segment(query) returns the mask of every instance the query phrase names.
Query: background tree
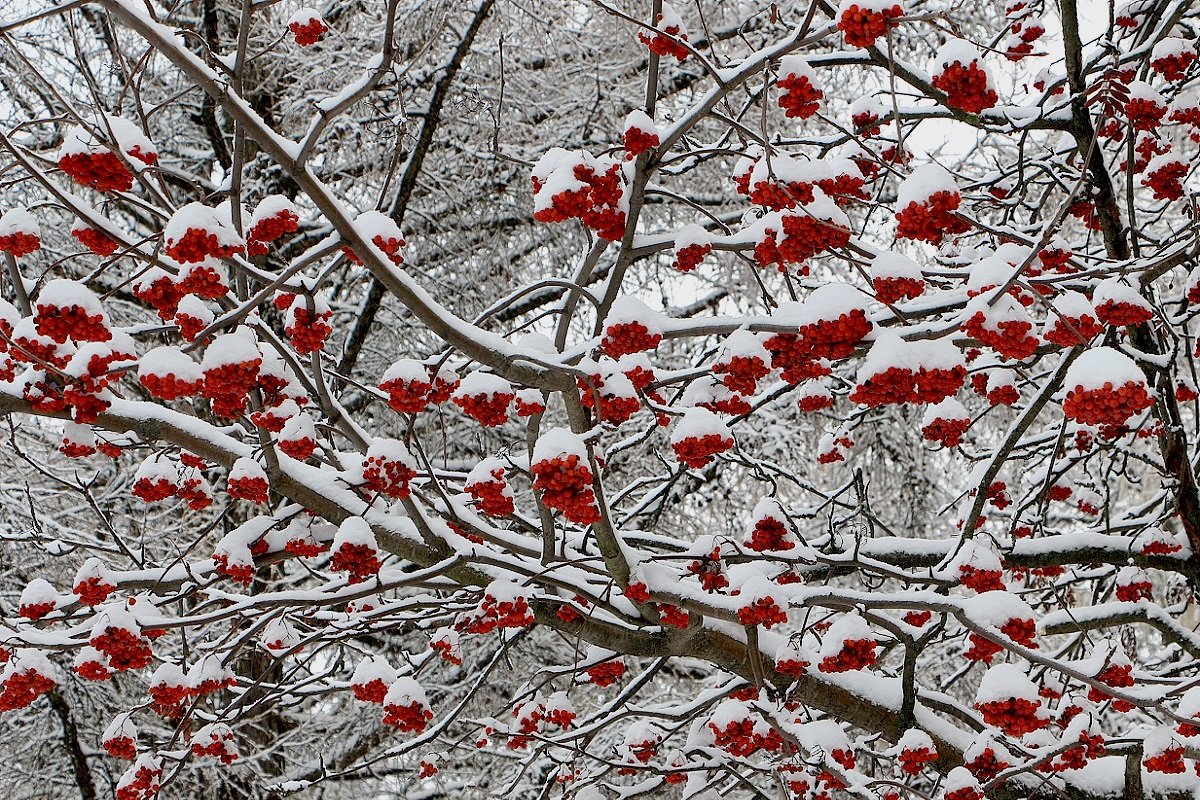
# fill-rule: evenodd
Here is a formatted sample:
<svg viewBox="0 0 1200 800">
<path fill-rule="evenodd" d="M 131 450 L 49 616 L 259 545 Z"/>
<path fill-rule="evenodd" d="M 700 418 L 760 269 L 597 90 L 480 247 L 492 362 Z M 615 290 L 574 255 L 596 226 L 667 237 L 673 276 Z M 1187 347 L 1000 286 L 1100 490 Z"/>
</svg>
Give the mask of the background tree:
<svg viewBox="0 0 1200 800">
<path fill-rule="evenodd" d="M 547 797 L 946 798 L 1192 796 L 1198 785 L 1195 588 L 1200 531 L 1193 304 L 1200 300 L 1191 178 L 1200 131 L 1195 9 L 1189 3 L 956 5 L 879 2 L 407 2 L 299 9 L 272 2 L 204 0 L 167 7 L 106 0 L 48 6 L 8 3 L 1 18 L 0 403 L 9 426 L 2 481 L 0 785 L 6 797 Z"/>
</svg>

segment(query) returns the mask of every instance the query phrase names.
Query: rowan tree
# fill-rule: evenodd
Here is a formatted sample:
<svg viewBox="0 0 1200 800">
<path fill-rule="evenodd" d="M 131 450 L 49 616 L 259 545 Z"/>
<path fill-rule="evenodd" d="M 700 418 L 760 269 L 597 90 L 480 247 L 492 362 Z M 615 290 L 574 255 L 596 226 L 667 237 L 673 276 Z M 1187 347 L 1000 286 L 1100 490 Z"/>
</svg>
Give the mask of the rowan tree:
<svg viewBox="0 0 1200 800">
<path fill-rule="evenodd" d="M 5 797 L 449 797 L 914 798 L 1191 797 L 1200 790 L 1199 553 L 1195 321 L 1200 285 L 1192 171 L 1200 138 L 1198 11 L 1190 2 L 946 4 L 876 0 L 741 2 L 629 0 L 338 3 L 303 9 L 274 2 L 5 4 L 0 82 L 0 407 L 6 418 L 0 564 L 0 786 Z"/>
</svg>

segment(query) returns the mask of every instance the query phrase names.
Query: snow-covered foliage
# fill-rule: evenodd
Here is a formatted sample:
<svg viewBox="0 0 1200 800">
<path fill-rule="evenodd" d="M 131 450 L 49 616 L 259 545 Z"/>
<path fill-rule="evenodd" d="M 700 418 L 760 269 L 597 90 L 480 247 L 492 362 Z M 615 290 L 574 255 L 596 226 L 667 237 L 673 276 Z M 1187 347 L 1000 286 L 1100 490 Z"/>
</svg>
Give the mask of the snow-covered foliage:
<svg viewBox="0 0 1200 800">
<path fill-rule="evenodd" d="M 4 7 L 0 117 L 0 401 L 7 441 L 0 453 L 0 797 L 169 798 L 784 798 L 788 800 L 1187 797 L 1200 793 L 1200 614 L 1196 305 L 1200 300 L 1193 175 L 1200 139 L 1199 7 L 1181 0 L 1095 9 L 1082 4 L 841 0 L 837 3 L 445 1 L 323 5 L 96 2 Z"/>
</svg>

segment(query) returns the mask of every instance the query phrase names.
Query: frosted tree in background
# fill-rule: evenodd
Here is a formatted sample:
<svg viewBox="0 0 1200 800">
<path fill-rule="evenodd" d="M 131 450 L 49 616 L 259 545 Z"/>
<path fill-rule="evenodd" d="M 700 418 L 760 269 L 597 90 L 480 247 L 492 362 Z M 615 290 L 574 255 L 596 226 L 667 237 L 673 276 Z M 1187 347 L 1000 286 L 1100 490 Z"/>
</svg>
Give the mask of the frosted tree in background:
<svg viewBox="0 0 1200 800">
<path fill-rule="evenodd" d="M 13 798 L 725 798 L 1192 798 L 1200 788 L 1200 519 L 1195 314 L 1200 292 L 1193 174 L 1200 146 L 1199 11 L 1187 2 L 862 2 L 401 0 L 311 8 L 220 0 L 164 6 L 129 0 L 53 5 L 8 2 L 0 5 L 0 400 L 7 442 L 0 452 L 0 795 Z"/>
</svg>

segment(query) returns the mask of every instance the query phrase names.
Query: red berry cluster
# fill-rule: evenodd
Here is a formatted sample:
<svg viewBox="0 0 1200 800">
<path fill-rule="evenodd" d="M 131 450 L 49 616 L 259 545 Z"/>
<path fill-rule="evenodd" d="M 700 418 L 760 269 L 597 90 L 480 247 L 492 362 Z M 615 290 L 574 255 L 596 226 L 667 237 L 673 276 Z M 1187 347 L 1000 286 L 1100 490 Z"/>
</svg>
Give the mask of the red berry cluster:
<svg viewBox="0 0 1200 800">
<path fill-rule="evenodd" d="M 709 727 L 713 734 L 714 744 L 737 757 L 747 757 L 759 751 L 778 752 L 783 746 L 782 736 L 771 726 L 757 726 L 752 719 L 748 717 L 741 720 L 731 721 L 721 728 L 710 721 Z"/>
<path fill-rule="evenodd" d="M 661 333 L 651 333 L 645 324 L 637 321 L 612 324 L 607 327 L 600 345 L 605 354 L 613 358 L 618 358 L 628 354 L 652 350 L 656 348 L 663 338 Z"/>
<path fill-rule="evenodd" d="M 994 656 L 1003 650 L 1002 646 L 991 641 L 977 634 L 971 633 L 969 636 L 970 648 L 963 653 L 964 657 L 973 661 L 979 661 L 990 664 Z"/>
<path fill-rule="evenodd" d="M 825 465 L 842 462 L 846 461 L 846 456 L 845 449 L 850 449 L 853 445 L 853 440 L 847 437 L 840 437 L 833 440 L 828 448 L 818 453 L 817 460 L 819 464 Z"/>
<path fill-rule="evenodd" d="M 71 235 L 75 238 L 92 253 L 99 256 L 109 256 L 116 252 L 119 246 L 117 242 L 110 238 L 102 232 L 96 229 L 88 227 L 81 227 L 71 229 Z"/>
<path fill-rule="evenodd" d="M 1039 717 L 1040 705 L 1038 701 L 1014 697 L 1005 699 L 976 704 L 975 707 L 981 714 L 986 723 L 1002 730 L 1010 736 L 1019 737 L 1027 733 L 1042 729 L 1049 725 L 1049 718 Z"/>
<path fill-rule="evenodd" d="M 388 393 L 388 406 L 398 413 L 418 413 L 424 410 L 428 403 L 428 396 L 433 384 L 429 382 L 415 379 L 409 380 L 394 379 L 380 384 L 380 389 Z"/>
<path fill-rule="evenodd" d="M 1172 555 L 1179 552 L 1183 549 L 1181 544 L 1171 538 L 1158 536 L 1153 538 L 1142 545 L 1140 552 L 1144 555 L 1152 555 L 1156 556 L 1167 555 Z M 1095 517 L 1101 509 L 1092 507 L 1085 509 L 1082 500 L 1079 505 L 1081 511 Z"/>
<path fill-rule="evenodd" d="M 711 244 L 690 244 L 675 251 L 673 266 L 678 272 L 689 272 L 695 269 L 713 249 Z"/>
<path fill-rule="evenodd" d="M 464 490 L 474 498 L 477 507 L 481 512 L 490 516 L 501 517 L 511 515 L 515 508 L 513 498 L 507 492 L 507 484 L 504 479 L 504 468 L 498 468 L 491 471 L 492 480 L 475 482 L 464 486 Z"/>
<path fill-rule="evenodd" d="M 819 179 L 816 185 L 839 205 L 846 205 L 853 199 L 865 200 L 871 198 L 865 188 L 866 180 L 863 174 L 850 174 L 846 171 L 842 171 L 834 177 Z"/>
<path fill-rule="evenodd" d="M 840 650 L 834 655 L 824 657 L 818 666 L 819 671 L 827 673 L 838 673 L 864 669 L 875 664 L 877 659 L 876 650 L 877 646 L 875 640 L 869 639 L 847 640 L 843 642 Z"/>
<path fill-rule="evenodd" d="M 194 316 L 181 312 L 176 315 L 174 321 L 182 338 L 189 342 L 194 341 L 207 324 L 205 320 L 199 317 Z"/>
<path fill-rule="evenodd" d="M 637 36 L 640 42 L 652 52 L 660 56 L 672 56 L 681 62 L 689 56 L 689 50 L 681 44 L 677 43 L 675 39 L 687 41 L 689 36 L 681 31 L 680 25 L 669 25 L 661 30 L 667 35 L 655 33 L 652 37 L 645 32 L 639 32 Z M 659 14 L 655 23 L 661 25 L 664 16 Z"/>
<path fill-rule="evenodd" d="M 625 746 L 636 761 L 643 764 L 648 763 L 658 752 L 660 742 L 658 738 L 647 738 L 637 742 L 630 741 L 625 743 Z"/>
<path fill-rule="evenodd" d="M 797 405 L 800 411 L 808 413 L 814 413 L 829 408 L 833 406 L 833 397 L 827 392 L 813 392 L 802 394 L 799 399 Z"/>
<path fill-rule="evenodd" d="M 372 492 L 394 499 L 404 499 L 410 495 L 410 482 L 417 473 L 402 461 L 381 456 L 371 456 L 364 459 L 362 473 L 365 488 Z"/>
<path fill-rule="evenodd" d="M 1194 102 L 1188 103 L 1177 102 L 1174 106 L 1169 121 L 1176 123 L 1190 125 L 1193 129 L 1189 137 L 1194 141 L 1200 141 L 1196 128 L 1200 127 L 1200 103 Z"/>
<path fill-rule="evenodd" d="M 770 369 L 760 357 L 734 355 L 726 361 L 714 363 L 711 368 L 714 373 L 722 375 L 722 382 L 730 391 L 743 395 L 753 395 L 757 388 L 758 381 L 770 373 Z"/>
<path fill-rule="evenodd" d="M 514 393 L 508 392 L 494 392 L 494 393 L 467 395 L 454 395 L 451 400 L 468 416 L 475 420 L 485 427 L 495 427 L 508 422 L 508 409 L 514 398 Z"/>
<path fill-rule="evenodd" d="M 690 435 L 671 445 L 679 461 L 692 469 L 701 469 L 711 462 L 714 455 L 728 451 L 733 447 L 734 441 L 731 436 L 712 433 L 698 437 Z"/>
<path fill-rule="evenodd" d="M 787 619 L 786 613 L 773 598 L 767 597 L 756 600 L 751 604 L 738 609 L 737 614 L 739 622 L 745 626 L 763 625 L 764 628 L 770 628 L 777 624 L 786 623 Z"/>
<path fill-rule="evenodd" d="M 157 795 L 160 787 L 159 783 L 162 777 L 161 770 L 149 764 L 142 764 L 138 763 L 131 767 L 132 775 L 128 772 L 123 776 L 116 790 L 116 800 L 149 800 Z"/>
<path fill-rule="evenodd" d="M 1153 310 L 1145 305 L 1113 299 L 1107 299 L 1095 306 L 1096 314 L 1102 322 L 1111 327 L 1121 327 L 1141 325 L 1153 319 Z"/>
<path fill-rule="evenodd" d="M 153 701 L 155 711 L 162 716 L 170 718 L 180 715 L 190 693 L 186 684 L 180 679 L 171 678 L 160 680 L 148 686 L 148 693 Z"/>
<path fill-rule="evenodd" d="M 1143 133 L 1137 137 L 1134 149 L 1136 155 L 1133 165 L 1133 171 L 1139 173 L 1148 167 L 1150 162 L 1154 157 L 1168 153 L 1171 149 L 1171 144 L 1159 138 L 1153 133 Z M 1128 160 L 1123 160 L 1120 165 L 1122 172 L 1128 168 Z"/>
<path fill-rule="evenodd" d="M 882 129 L 879 123 L 882 118 L 873 111 L 869 110 L 854 114 L 851 117 L 853 129 L 863 138 L 872 138 L 881 134 Z M 874 162 L 869 162 L 878 169 Z"/>
<path fill-rule="evenodd" d="M 776 334 L 765 340 L 764 345 L 772 355 L 772 368 L 781 370 L 781 379 L 790 384 L 797 384 L 805 380 L 823 377 L 831 372 L 830 367 L 820 361 L 819 357 L 813 354 L 811 342 L 795 334 Z"/>
<path fill-rule="evenodd" d="M 228 553 L 213 553 L 212 561 L 216 566 L 217 571 L 234 582 L 248 587 L 254 580 L 254 563 L 250 560 L 243 560 Z"/>
<path fill-rule="evenodd" d="M 407 242 L 402 238 L 389 236 L 385 238 L 383 234 L 376 234 L 372 239 L 372 243 L 383 252 L 390 262 L 398 267 L 404 262 L 401 249 Z M 361 259 L 349 248 L 343 248 L 343 251 L 352 262 L 361 265 Z"/>
<path fill-rule="evenodd" d="M 72 588 L 72 592 L 84 606 L 94 607 L 102 603 L 116 590 L 116 586 L 100 576 L 92 576 L 76 583 Z"/>
<path fill-rule="evenodd" d="M 289 28 L 293 34 L 295 42 L 300 46 L 306 47 L 317 43 L 329 29 L 321 19 L 313 17 L 304 22 L 296 21 L 290 23 Z"/>
<path fill-rule="evenodd" d="M 698 405 L 711 411 L 732 416 L 738 416 L 749 413 L 753 407 L 745 399 L 738 395 L 729 392 L 725 397 L 703 402 Z M 659 425 L 665 426 L 669 424 L 669 417 L 664 420 L 660 415 Z"/>
<path fill-rule="evenodd" d="M 1151 68 L 1166 80 L 1172 82 L 1179 81 L 1186 77 L 1187 71 L 1196 60 L 1197 55 L 1193 50 L 1187 49 L 1151 60 Z"/>
<path fill-rule="evenodd" d="M 59 168 L 79 185 L 89 187 L 101 192 L 112 191 L 129 191 L 133 183 L 133 176 L 114 153 L 105 150 L 96 153 L 84 152 L 65 155 L 57 161 Z"/>
<path fill-rule="evenodd" d="M 880 302 L 889 305 L 894 304 L 904 299 L 912 299 L 918 297 L 924 292 L 926 282 L 922 279 L 909 277 L 875 277 L 872 282 L 876 297 Z"/>
<path fill-rule="evenodd" d="M 262 358 L 256 358 L 244 362 L 224 364 L 205 370 L 201 394 L 211 401 L 212 410 L 215 415 L 226 418 L 236 418 L 245 413 L 250 393 L 257 384 Z"/>
<path fill-rule="evenodd" d="M 862 309 L 854 309 L 849 312 L 841 314 L 835 319 L 823 319 L 818 322 L 801 325 L 798 332 L 811 357 L 816 358 L 839 359 L 845 358 L 853 354 L 855 347 L 871 330 L 871 323 Z M 771 349 L 768 341 L 767 346 Z"/>
<path fill-rule="evenodd" d="M 149 283 L 136 282 L 133 287 L 133 292 L 136 297 L 156 310 L 160 318 L 166 320 L 174 318 L 177 312 L 179 302 L 183 294 L 170 276 L 164 274 Z"/>
<path fill-rule="evenodd" d="M 800 263 L 822 252 L 835 250 L 846 246 L 850 239 L 850 231 L 832 222 L 806 214 L 789 214 L 782 218 L 783 239 L 778 238 L 778 232 L 771 228 L 764 229 L 763 236 L 754 248 L 755 261 L 761 266 L 777 265 L 781 268 L 788 264 Z"/>
<path fill-rule="evenodd" d="M 1046 340 L 1062 347 L 1071 347 L 1081 344 L 1086 344 L 1102 332 L 1103 328 L 1099 321 L 1087 313 L 1077 317 L 1064 314 L 1055 317 L 1052 325 L 1047 328 L 1043 335 Z"/>
<path fill-rule="evenodd" d="M 359 583 L 377 574 L 382 565 L 377 550 L 368 544 L 343 542 L 333 554 L 330 564 L 331 569 L 348 573 L 348 579 L 350 583 Z"/>
<path fill-rule="evenodd" d="M 1066 416 L 1080 423 L 1090 425 L 1123 425 L 1128 419 L 1153 405 L 1155 400 L 1148 394 L 1144 384 L 1128 380 L 1123 386 L 1115 387 L 1107 381 L 1102 388 L 1086 389 L 1080 384 L 1069 391 L 1062 404 Z"/>
<path fill-rule="evenodd" d="M 131 492 L 138 498 L 148 503 L 157 502 L 176 495 L 177 487 L 169 478 L 161 477 L 143 477 L 136 480 Z"/>
<path fill-rule="evenodd" d="M 991 406 L 1012 406 L 1021 398 L 1015 385 L 1009 383 L 1005 383 L 992 387 L 988 386 L 985 378 L 982 394 Z"/>
<path fill-rule="evenodd" d="M 149 642 L 142 635 L 123 627 L 106 627 L 104 630 L 92 636 L 89 642 L 91 646 L 104 655 L 111 669 L 122 671 L 142 669 L 149 665 L 152 659 L 152 652 Z"/>
<path fill-rule="evenodd" d="M 940 443 L 944 447 L 949 448 L 958 446 L 961 442 L 963 436 L 971 424 L 971 420 L 967 418 L 956 418 L 952 419 L 936 418 L 921 428 L 923 438 L 928 441 Z"/>
<path fill-rule="evenodd" d="M 1090 735 L 1086 730 L 1080 732 L 1078 743 L 1068 748 L 1051 761 L 1039 768 L 1049 772 L 1061 772 L 1080 769 L 1086 766 L 1090 760 L 1104 756 L 1106 752 L 1105 741 L 1104 737 L 1099 735 Z"/>
<path fill-rule="evenodd" d="M 625 588 L 623 594 L 635 603 L 645 603 L 649 601 L 649 588 L 645 583 L 635 580 L 631 580 Z"/>
<path fill-rule="evenodd" d="M 132 737 L 125 735 L 116 735 L 103 740 L 102 745 L 105 751 L 112 757 L 125 760 L 132 760 L 136 757 L 137 753 L 136 743 Z"/>
<path fill-rule="evenodd" d="M 809 662 L 796 658 L 783 658 L 775 662 L 775 670 L 784 675 L 794 678 L 798 678 L 802 677 L 806 669 L 810 666 Z"/>
<path fill-rule="evenodd" d="M 188 228 L 185 234 L 165 247 L 165 252 L 173 259 L 183 264 L 200 263 L 211 257 L 216 258 L 227 258 L 244 251 L 244 244 L 221 245 L 216 234 L 202 228 Z"/>
<path fill-rule="evenodd" d="M 179 292 L 184 295 L 195 295 L 202 298 L 213 300 L 222 298 L 229 292 L 220 273 L 210 265 L 205 264 L 189 268 L 178 285 Z"/>
<path fill-rule="evenodd" d="M 352 683 L 351 688 L 353 694 L 359 701 L 379 704 L 383 703 L 385 697 L 390 685 L 380 678 L 374 678 L 364 683 Z"/>
<path fill-rule="evenodd" d="M 236 476 L 228 478 L 226 488 L 230 497 L 258 504 L 265 504 L 269 502 L 269 484 L 266 478 L 259 476 Z"/>
<path fill-rule="evenodd" d="M 781 183 L 771 179 L 767 179 L 756 182 L 750 189 L 749 195 L 752 202 L 771 210 L 791 209 L 802 203 L 807 204 L 813 202 L 815 196 L 813 192 L 814 184 L 810 182 L 796 181 Z"/>
<path fill-rule="evenodd" d="M 990 87 L 987 73 L 973 61 L 967 66 L 957 61 L 944 68 L 942 72 L 934 76 L 931 82 L 934 87 L 946 93 L 948 105 L 972 113 L 979 113 L 996 105 L 999 99 L 997 93 Z"/>
<path fill-rule="evenodd" d="M 1123 105 L 1126 115 L 1132 128 L 1139 131 L 1154 131 L 1160 126 L 1167 112 L 1167 107 L 1150 98 L 1132 97 Z"/>
<path fill-rule="evenodd" d="M 428 723 L 434 716 L 433 711 L 417 700 L 406 704 L 388 704 L 384 706 L 385 715 L 382 720 L 384 724 L 395 727 L 401 732 L 408 733 L 419 733 L 424 731 Z"/>
<path fill-rule="evenodd" d="M 729 586 L 729 582 L 722 568 L 720 558 L 720 549 L 714 549 L 711 553 L 699 559 L 692 561 L 688 566 L 688 572 L 696 575 L 705 591 L 710 592 L 717 592 Z"/>
<path fill-rule="evenodd" d="M 991 591 L 1002 591 L 1006 589 L 1005 585 L 1002 579 L 1002 572 L 997 570 L 979 569 L 969 564 L 963 564 L 958 567 L 959 580 L 961 584 L 979 593 Z"/>
<path fill-rule="evenodd" d="M 1001 773 L 1013 765 L 999 757 L 993 747 L 987 747 L 982 750 L 972 759 L 963 764 L 980 782 L 989 782 L 993 780 Z"/>
<path fill-rule="evenodd" d="M 1002 625 L 1000 629 L 1003 634 L 1018 644 L 1031 649 L 1039 649 L 1035 640 L 1036 634 L 1036 624 L 1033 619 L 1025 618 L 1011 618 Z"/>
<path fill-rule="evenodd" d="M 516 395 L 514 399 L 514 408 L 519 418 L 527 418 L 546 411 L 546 407 L 540 396 L 537 393 L 535 389 L 531 395 L 528 390 Z"/>
<path fill-rule="evenodd" d="M 203 379 L 189 381 L 176 377 L 174 373 L 170 372 L 164 375 L 151 374 L 139 375 L 138 381 L 153 397 L 168 401 L 193 395 L 199 392 L 203 384 Z"/>
<path fill-rule="evenodd" d="M 1154 755 L 1143 759 L 1143 765 L 1147 772 L 1158 772 L 1170 774 L 1180 774 L 1186 772 L 1187 768 L 1183 758 L 1185 749 L 1180 745 L 1173 745 Z"/>
<path fill-rule="evenodd" d="M 25 670 L 11 672 L 0 687 L 0 712 L 4 712 L 24 708 L 30 705 L 41 695 L 50 691 L 55 688 L 56 684 L 54 680 L 33 668 Z"/>
<path fill-rule="evenodd" d="M 83 458 L 91 455 L 97 452 L 96 448 L 88 444 L 80 442 L 76 442 L 64 439 L 57 450 L 67 458 Z"/>
<path fill-rule="evenodd" d="M 609 686 L 617 682 L 624 674 L 626 670 L 625 664 L 619 660 L 610 660 L 593 665 L 585 670 L 592 684 L 601 688 Z"/>
<path fill-rule="evenodd" d="M 226 728 L 222 727 L 222 733 L 210 732 L 206 744 L 203 739 L 198 738 L 191 743 L 191 751 L 194 756 L 200 758 L 206 757 L 215 758 L 225 765 L 231 764 L 240 756 L 233 742 L 234 734 Z"/>
<path fill-rule="evenodd" d="M 1183 188 L 1182 181 L 1188 174 L 1188 165 L 1183 160 L 1174 160 L 1166 163 L 1143 178 L 1142 184 L 1150 188 L 1155 199 L 1172 201 L 1183 197 Z"/>
<path fill-rule="evenodd" d="M 947 792 L 943 796 L 943 800 L 984 800 L 985 796 L 982 791 L 974 786 L 967 785 Z"/>
<path fill-rule="evenodd" d="M 1018 19 L 1010 25 L 1010 35 L 1003 40 L 1008 43 L 1005 54 L 1010 61 L 1018 61 L 1033 53 L 1033 44 L 1045 34 L 1045 28 L 1037 20 L 1027 24 L 1022 20 Z"/>
<path fill-rule="evenodd" d="M 433 378 L 432 387 L 429 394 L 429 402 L 436 405 L 442 404 L 448 401 L 455 390 L 459 385 L 460 381 L 456 373 L 445 371 L 439 371 Z"/>
<path fill-rule="evenodd" d="M 669 604 L 658 604 L 657 609 L 660 620 L 663 624 L 683 630 L 688 628 L 690 623 L 690 615 L 688 611 L 680 607 Z"/>
<path fill-rule="evenodd" d="M 18 608 L 18 614 L 23 617 L 32 621 L 38 620 L 45 616 L 54 610 L 57 604 L 53 601 L 47 602 L 21 604 Z"/>
<path fill-rule="evenodd" d="M 903 772 L 912 776 L 920 775 L 924 770 L 925 766 L 937 760 L 938 756 L 936 750 L 926 747 L 919 748 L 905 748 L 900 751 L 897 759 Z"/>
<path fill-rule="evenodd" d="M 6 252 L 18 258 L 28 255 L 41 248 L 41 240 L 36 234 L 19 231 L 0 236 L 0 252 Z"/>
<path fill-rule="evenodd" d="M 258 255 L 265 255 L 268 251 L 267 246 L 287 234 L 297 231 L 299 226 L 299 218 L 296 213 L 288 209 L 282 209 L 273 215 L 259 220 L 247 231 L 248 254 L 253 256 Z"/>
<path fill-rule="evenodd" d="M 892 20 L 902 17 L 904 13 L 899 3 L 881 11 L 859 6 L 853 2 L 843 12 L 837 23 L 838 29 L 842 31 L 847 44 L 854 47 L 871 47 L 877 39 L 886 35 L 886 31 Z"/>
<path fill-rule="evenodd" d="M 1020 360 L 1027 358 L 1035 353 L 1040 341 L 1033 333 L 1033 322 L 1026 320 L 1002 320 L 992 323 L 983 311 L 978 311 L 963 324 L 963 331 L 981 343 L 992 348 L 1006 358 Z"/>
<path fill-rule="evenodd" d="M 806 119 L 812 116 L 818 111 L 821 101 L 824 97 L 824 93 L 813 85 L 807 75 L 789 74 L 779 79 L 777 85 L 783 92 L 777 99 L 779 106 L 784 109 L 788 118 L 795 118 Z"/>
<path fill-rule="evenodd" d="M 1126 602 L 1135 602 L 1152 599 L 1153 594 L 1152 585 L 1149 581 L 1141 582 L 1120 583 L 1115 586 L 1115 595 L 1119 601 Z"/>
<path fill-rule="evenodd" d="M 477 616 L 465 618 L 464 624 L 460 626 L 463 632 L 480 634 L 490 632 L 498 628 L 523 628 L 534 624 L 535 620 L 533 611 L 524 596 L 500 599 L 486 593 L 480 603 Z"/>
<path fill-rule="evenodd" d="M 459 653 L 457 642 L 447 638 L 436 638 L 431 641 L 430 647 L 433 651 L 439 653 L 442 659 L 454 665 L 462 665 L 462 659 Z"/>
<path fill-rule="evenodd" d="M 1099 231 L 1101 228 L 1101 223 L 1094 204 L 1089 201 L 1076 201 L 1069 206 L 1068 211 L 1074 217 L 1084 223 L 1086 228 L 1093 231 Z"/>
<path fill-rule="evenodd" d="M 325 551 L 326 547 L 308 535 L 301 535 L 290 538 L 285 544 L 284 549 L 288 552 L 300 557 L 307 558 L 315 557 Z M 298 456 L 292 456 L 294 459 Z"/>
<path fill-rule="evenodd" d="M 1127 688 L 1135 685 L 1135 680 L 1132 675 L 1132 664 L 1125 664 L 1109 663 L 1094 677 L 1098 682 L 1116 688 Z M 1099 703 L 1109 699 L 1109 695 L 1097 687 L 1089 687 L 1087 698 L 1092 702 Z M 1123 713 L 1130 711 L 1136 706 L 1128 701 L 1113 698 L 1113 708 Z"/>
<path fill-rule="evenodd" d="M 902 403 L 936 403 L 957 393 L 966 380 L 966 366 L 958 365 L 949 369 L 938 368 L 928 369 L 922 367 L 915 373 L 905 368 L 891 367 L 872 376 L 862 383 L 856 386 L 850 397 L 853 401 L 871 406 Z"/>
<path fill-rule="evenodd" d="M 255 426 L 274 433 L 280 433 L 296 410 L 294 407 L 286 406 L 281 407 L 277 405 L 265 407 L 250 414 L 251 421 Z"/>
<path fill-rule="evenodd" d="M 961 199 L 960 193 L 942 190 L 933 193 L 923 202 L 913 201 L 896 213 L 897 228 L 896 233 L 897 238 L 920 240 L 939 246 L 947 235 L 954 235 L 964 233 L 970 229 L 970 224 L 953 213 L 960 207 Z"/>
<path fill-rule="evenodd" d="M 789 550 L 795 548 L 795 543 L 791 541 L 788 527 L 785 522 L 769 515 L 757 520 L 750 533 L 750 538 L 745 542 L 745 546 L 758 552 Z"/>
<path fill-rule="evenodd" d="M 586 185 L 577 189 L 565 190 L 551 197 L 551 205 L 535 212 L 534 217 L 537 221 L 552 223 L 578 217 L 585 226 L 594 230 L 599 237 L 611 241 L 619 241 L 624 234 L 626 223 L 626 212 L 619 207 L 624 193 L 624 181 L 621 164 L 611 164 L 604 173 L 599 174 L 588 164 L 577 164 L 573 169 L 574 178 Z M 539 187 L 535 178 L 535 191 Z"/>
<path fill-rule="evenodd" d="M 640 129 L 635 126 L 631 126 L 624 131 L 623 140 L 624 147 L 627 153 L 627 158 L 634 158 L 642 153 L 659 146 L 660 142 L 659 134 L 653 131 L 647 132 Z"/>
<path fill-rule="evenodd" d="M 541 493 L 542 502 L 549 508 L 561 511 L 568 520 L 578 524 L 587 525 L 596 522 L 600 517 L 592 484 L 593 478 L 590 468 L 575 454 L 566 454 L 550 459 L 545 459 L 532 465 L 531 472 L 534 478 L 533 488 Z"/>
</svg>

